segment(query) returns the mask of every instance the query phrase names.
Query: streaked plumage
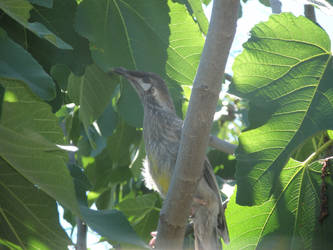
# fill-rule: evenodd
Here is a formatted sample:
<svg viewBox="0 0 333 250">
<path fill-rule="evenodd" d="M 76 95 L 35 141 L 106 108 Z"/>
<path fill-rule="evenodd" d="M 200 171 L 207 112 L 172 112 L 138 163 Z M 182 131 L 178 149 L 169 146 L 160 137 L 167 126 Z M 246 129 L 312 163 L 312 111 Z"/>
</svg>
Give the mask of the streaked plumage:
<svg viewBox="0 0 333 250">
<path fill-rule="evenodd" d="M 180 140 L 183 121 L 176 114 L 174 106 L 165 83 L 159 76 L 153 73 L 134 71 L 130 71 L 122 68 L 118 68 L 113 71 L 127 78 L 138 94 L 143 104 L 144 110 L 144 120 L 143 129 L 145 145 L 148 163 L 144 171 L 145 180 L 148 186 L 153 188 L 160 193 L 163 198 L 165 198 L 173 171 L 175 167 Z M 220 239 L 220 235 L 227 244 L 229 241 L 228 231 L 224 214 L 224 209 L 215 176 L 208 160 L 206 158 L 203 176 L 199 182 L 192 207 L 193 214 L 192 217 L 194 227 L 195 241 L 195 249 L 221 249 Z"/>
</svg>

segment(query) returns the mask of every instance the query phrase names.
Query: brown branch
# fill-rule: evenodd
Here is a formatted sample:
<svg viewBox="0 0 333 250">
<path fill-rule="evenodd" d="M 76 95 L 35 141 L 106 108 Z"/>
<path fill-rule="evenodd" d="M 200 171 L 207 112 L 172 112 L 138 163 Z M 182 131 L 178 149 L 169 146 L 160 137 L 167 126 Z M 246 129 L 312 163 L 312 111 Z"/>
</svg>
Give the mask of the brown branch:
<svg viewBox="0 0 333 250">
<path fill-rule="evenodd" d="M 237 145 L 233 144 L 230 143 L 224 140 L 222 140 L 215 136 L 211 135 L 210 134 L 209 141 L 209 146 L 210 146 L 222 152 L 224 152 L 230 154 L 234 154 L 237 147 Z"/>
<path fill-rule="evenodd" d="M 307 4 L 305 5 L 304 6 L 304 13 L 305 17 L 306 17 L 314 22 L 316 22 L 316 18 L 314 6 L 313 5 L 309 5 Z"/>
<path fill-rule="evenodd" d="M 87 250 L 87 225 L 79 218 L 78 217 L 76 221 L 77 223 L 77 237 L 76 250 Z"/>
<path fill-rule="evenodd" d="M 270 0 L 270 4 L 272 11 L 273 14 L 279 14 L 281 13 L 281 9 L 282 5 L 280 0 Z"/>
<path fill-rule="evenodd" d="M 206 40 L 195 80 L 194 80 L 192 92 L 188 109 L 182 132 L 181 140 L 175 169 L 169 190 L 160 215 L 156 245 L 157 249 L 182 249 L 183 242 L 187 219 L 189 215 L 193 196 L 199 179 L 202 173 L 205 154 L 209 139 L 209 135 L 218 98 L 221 88 L 221 83 L 230 49 L 236 29 L 237 16 L 239 4 L 239 0 L 215 0 L 213 6 L 211 20 Z"/>
</svg>

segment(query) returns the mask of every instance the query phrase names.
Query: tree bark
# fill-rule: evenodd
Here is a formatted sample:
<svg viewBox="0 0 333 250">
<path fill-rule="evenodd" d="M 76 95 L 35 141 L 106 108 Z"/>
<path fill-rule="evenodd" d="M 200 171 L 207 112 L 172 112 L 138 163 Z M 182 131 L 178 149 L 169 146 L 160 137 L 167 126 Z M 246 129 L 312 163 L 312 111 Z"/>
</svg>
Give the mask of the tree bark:
<svg viewBox="0 0 333 250">
<path fill-rule="evenodd" d="M 282 5 L 280 1 L 281 0 L 270 0 L 270 3 L 273 15 L 274 14 L 279 14 L 281 13 L 281 9 Z"/>
<path fill-rule="evenodd" d="M 79 218 L 78 217 L 76 221 L 77 223 L 77 237 L 76 250 L 87 250 L 87 225 Z"/>
<path fill-rule="evenodd" d="M 304 13 L 305 17 L 306 17 L 314 22 L 316 22 L 316 18 L 314 6 L 312 5 L 304 5 Z"/>
<path fill-rule="evenodd" d="M 193 197 L 198 181 L 202 174 L 205 154 L 209 139 L 209 135 L 218 98 L 221 88 L 221 83 L 229 53 L 236 29 L 237 16 L 239 4 L 239 0 L 215 0 L 213 6 L 210 24 L 196 77 L 194 81 L 189 105 L 182 132 L 181 140 L 175 169 L 169 190 L 160 215 L 156 245 L 157 249 L 182 249 L 186 224 L 189 215 Z"/>
<path fill-rule="evenodd" d="M 237 145 L 229 143 L 229 142 L 222 140 L 215 136 L 211 135 L 210 134 L 209 141 L 209 146 L 210 146 L 222 152 L 224 152 L 230 154 L 234 154 L 237 147 Z"/>
</svg>

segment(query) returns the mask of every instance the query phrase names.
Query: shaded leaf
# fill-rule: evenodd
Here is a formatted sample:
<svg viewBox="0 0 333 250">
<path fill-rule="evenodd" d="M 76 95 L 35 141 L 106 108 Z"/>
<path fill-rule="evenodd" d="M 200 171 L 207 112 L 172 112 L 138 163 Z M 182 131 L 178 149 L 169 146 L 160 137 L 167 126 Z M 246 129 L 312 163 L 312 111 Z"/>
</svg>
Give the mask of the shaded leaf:
<svg viewBox="0 0 333 250">
<path fill-rule="evenodd" d="M 134 226 L 134 228 L 138 235 L 144 239 L 147 243 L 151 238 L 150 232 L 156 231 L 158 225 L 159 215 L 159 211 L 155 210 L 149 210 L 142 219 L 137 222 Z"/>
<path fill-rule="evenodd" d="M 49 8 L 52 8 L 53 4 L 53 0 L 29 0 L 30 3 L 38 5 Z"/>
<path fill-rule="evenodd" d="M 61 89 L 65 90 L 67 89 L 68 79 L 69 76 L 71 72 L 67 65 L 61 64 L 57 64 L 53 66 L 52 67 L 50 71 L 51 76 L 54 78 L 60 87 Z"/>
<path fill-rule="evenodd" d="M 127 216 L 129 216 L 140 217 L 145 215 L 149 212 L 155 208 L 155 205 L 157 198 L 155 193 L 151 193 L 145 195 L 134 197 L 136 198 L 131 198 L 123 200 L 123 201 L 118 204 L 118 208 Z"/>
<path fill-rule="evenodd" d="M 72 47 L 45 27 L 43 24 L 35 22 L 34 23 L 28 22 L 30 15 L 30 11 L 34 8 L 27 0 L 0 0 L 0 8 L 7 14 L 26 28 L 41 38 L 45 39 L 57 47 L 63 49 L 72 49 Z"/>
<path fill-rule="evenodd" d="M 121 89 L 121 95 L 117 104 L 118 111 L 121 117 L 130 125 L 135 127 L 140 128 L 143 126 L 143 107 L 137 94 L 130 84 L 126 81 L 128 80 L 122 80 L 125 81 Z"/>
<path fill-rule="evenodd" d="M 97 232 L 101 235 L 113 241 L 127 243 L 145 247 L 146 245 L 137 235 L 133 229 L 130 225 L 126 218 L 120 211 L 116 210 L 95 211 L 84 206 L 80 206 L 80 210 L 85 222 L 89 225 L 90 228 Z"/>
<path fill-rule="evenodd" d="M 118 115 L 115 111 L 112 104 L 112 100 L 107 106 L 106 108 L 99 118 L 97 119 L 97 123 L 100 130 L 101 131 L 101 135 L 105 137 L 110 136 L 112 135 L 117 126 L 118 120 Z"/>
<path fill-rule="evenodd" d="M 24 81 L 31 89 L 35 93 L 41 98 L 47 100 L 52 100 L 55 96 L 55 85 L 52 79 L 43 69 L 33 57 L 25 50 L 20 46 L 14 42 L 9 38 L 4 30 L 0 28 L 0 74 L 1 78 L 15 79 Z"/>
<path fill-rule="evenodd" d="M 267 7 L 270 7 L 270 0 L 259 0 L 259 2 Z"/>
<path fill-rule="evenodd" d="M 87 134 L 89 135 L 88 130 L 89 126 L 97 119 L 98 119 L 105 109 L 110 102 L 112 94 L 117 84 L 117 77 L 111 76 L 111 77 L 102 71 L 95 65 L 91 65 L 86 68 L 85 74 L 81 77 L 78 77 L 73 74 L 70 75 L 68 81 L 68 93 L 69 95 L 77 105 L 80 105 L 79 116 L 85 128 Z"/>
<path fill-rule="evenodd" d="M 1 188 L 0 197 L 0 238 L 18 245 L 24 249 L 65 249 L 71 242 L 59 223 L 59 217 L 57 209 L 57 205 L 55 201 L 27 180 L 7 164 L 4 160 L 0 158 L 0 184 Z"/>
<path fill-rule="evenodd" d="M 72 46 L 74 50 L 62 50 L 54 47 L 42 40 L 28 33 L 27 35 L 29 47 L 28 48 L 29 52 L 48 70 L 55 64 L 63 64 L 70 67 L 71 71 L 77 75 L 83 75 L 85 68 L 85 66 L 91 64 L 91 59 L 88 42 L 86 39 L 78 35 L 74 28 L 74 20 L 77 7 L 77 1 L 73 0 L 53 0 L 53 8 L 48 8 L 35 6 L 31 12 L 31 16 L 30 20 L 34 22 L 38 22 L 44 25 L 55 34 Z"/>
<path fill-rule="evenodd" d="M 237 57 L 233 66 L 234 74 L 233 79 L 235 83 L 230 86 L 237 95 L 250 100 L 250 111 L 249 115 L 250 125 L 248 131 L 242 133 L 239 139 L 240 145 L 237 150 L 237 166 L 236 175 L 238 186 L 237 203 L 244 205 L 259 204 L 269 199 L 274 189 L 278 184 L 277 177 L 295 149 L 308 138 L 316 133 L 333 127 L 333 91 L 332 87 L 333 72 L 331 65 L 330 41 L 326 32 L 309 20 L 301 16 L 296 18 L 291 14 L 286 13 L 279 15 L 272 15 L 268 22 L 258 24 L 251 30 L 251 37 L 248 42 L 244 44 L 244 52 Z"/>
<path fill-rule="evenodd" d="M 56 146 L 56 144 L 63 144 L 63 135 L 55 115 L 51 113 L 51 108 L 32 94 L 30 90 L 22 83 L 15 81 L 1 81 L 6 90 L 5 94 L 5 101 L 3 104 L 2 117 L 0 127 L 0 156 L 3 158 L 22 175 L 49 195 L 74 212 L 78 214 L 78 209 L 72 179 L 66 167 L 67 157 L 67 153 Z M 26 110 L 31 110 L 31 112 L 26 112 Z M 6 97 L 9 92 L 9 97 Z"/>
</svg>

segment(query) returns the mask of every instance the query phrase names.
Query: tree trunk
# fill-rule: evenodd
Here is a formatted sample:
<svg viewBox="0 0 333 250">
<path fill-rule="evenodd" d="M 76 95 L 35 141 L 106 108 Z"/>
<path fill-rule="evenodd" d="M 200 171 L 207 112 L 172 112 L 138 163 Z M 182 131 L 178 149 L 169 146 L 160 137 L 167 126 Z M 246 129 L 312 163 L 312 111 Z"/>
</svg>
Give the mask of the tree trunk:
<svg viewBox="0 0 333 250">
<path fill-rule="evenodd" d="M 229 53 L 236 29 L 236 25 L 239 5 L 239 0 L 215 0 L 213 6 L 212 14 L 210 24 L 196 77 L 193 84 L 193 88 L 187 113 L 183 128 L 176 166 L 168 193 L 160 215 L 156 245 L 157 249 L 182 249 L 183 242 L 187 219 L 189 215 L 193 197 L 198 181 L 202 174 L 206 148 L 208 144 L 210 131 L 216 106 L 221 88 L 222 79 Z"/>
</svg>

